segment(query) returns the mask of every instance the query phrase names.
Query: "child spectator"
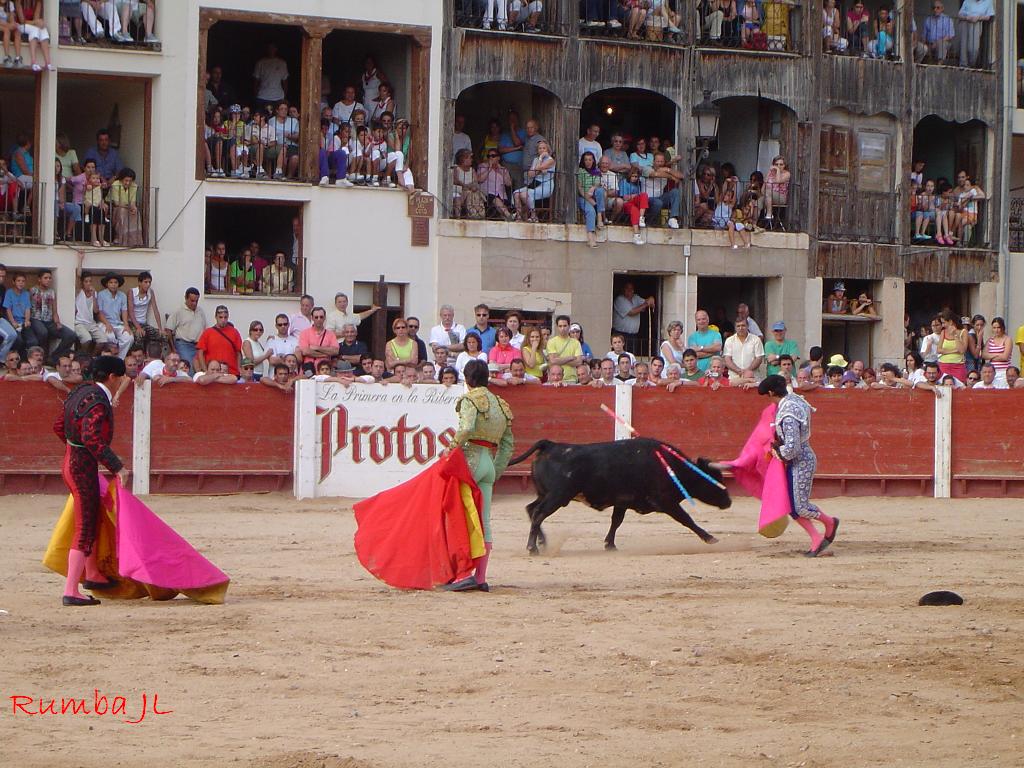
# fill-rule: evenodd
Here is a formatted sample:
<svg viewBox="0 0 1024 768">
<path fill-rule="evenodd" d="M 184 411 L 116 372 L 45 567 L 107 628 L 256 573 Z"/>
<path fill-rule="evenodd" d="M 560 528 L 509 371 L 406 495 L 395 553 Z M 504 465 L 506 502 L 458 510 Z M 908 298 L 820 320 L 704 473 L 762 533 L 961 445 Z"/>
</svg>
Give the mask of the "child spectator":
<svg viewBox="0 0 1024 768">
<path fill-rule="evenodd" d="M 256 174 L 256 179 L 263 179 L 267 177 L 268 160 L 267 153 L 273 141 L 270 127 L 266 122 L 266 115 L 261 109 L 253 113 L 253 120 L 248 129 L 247 140 L 249 147 L 249 158 L 255 160 Z"/>
<path fill-rule="evenodd" d="M 232 104 L 229 109 L 229 119 L 223 124 L 227 135 L 227 142 L 226 149 L 230 158 L 231 177 L 240 178 L 245 174 L 248 163 L 248 148 L 246 142 L 246 125 L 241 118 L 241 107 L 237 104 Z"/>
<path fill-rule="evenodd" d="M 361 185 L 365 183 L 369 164 L 366 158 L 366 146 L 368 142 L 368 129 L 364 126 L 358 126 L 354 125 L 350 130 L 355 132 L 355 138 L 350 138 L 349 147 L 349 165 L 348 172 L 354 184 Z"/>
<path fill-rule="evenodd" d="M 224 170 L 224 159 L 225 147 L 230 140 L 231 134 L 228 127 L 223 120 L 223 111 L 219 108 L 215 108 L 211 114 L 210 119 L 210 136 L 208 140 L 212 161 L 212 169 L 208 170 L 208 175 L 218 178 L 224 178 L 226 174 Z"/>
<path fill-rule="evenodd" d="M 727 228 L 730 242 L 733 249 L 739 248 L 735 239 L 737 232 L 744 248 L 751 248 L 751 231 L 755 225 L 757 213 L 757 198 L 756 193 L 747 193 L 740 206 L 734 208 L 730 219 L 727 224 Z"/>
<path fill-rule="evenodd" d="M 935 182 L 930 179 L 924 184 L 924 189 L 916 197 L 916 210 L 914 214 L 915 232 L 913 237 L 914 241 L 928 240 L 929 236 L 926 231 L 930 225 L 935 225 L 936 219 L 936 209 Z"/>
<path fill-rule="evenodd" d="M 643 245 L 643 239 L 639 230 L 646 227 L 646 212 L 649 207 L 649 198 L 646 192 L 641 191 L 641 169 L 637 166 L 630 166 L 628 173 L 619 183 L 619 197 L 622 201 L 623 209 L 629 216 L 633 232 L 633 242 L 637 245 Z M 608 156 L 603 156 L 603 160 Z"/>
<path fill-rule="evenodd" d="M 102 179 L 92 163 L 92 172 L 87 176 L 83 199 L 83 206 L 84 220 L 90 227 L 91 242 L 94 247 L 105 247 L 111 244 L 103 238 L 105 225 L 109 223 L 107 217 L 108 208 L 104 198 L 102 183 Z"/>
<path fill-rule="evenodd" d="M 329 186 L 331 167 L 335 167 L 337 186 L 346 186 L 342 183 L 346 174 L 347 164 L 340 137 L 336 135 L 331 135 L 330 130 L 332 125 L 330 119 L 320 118 L 320 144 L 318 152 L 318 163 L 321 176 L 320 181 L 320 186 Z M 352 186 L 349 181 L 347 186 Z"/>
<path fill-rule="evenodd" d="M 735 193 L 733 189 L 723 190 L 722 198 L 715 209 L 712 218 L 712 227 L 717 230 L 724 230 L 729 229 L 728 225 L 732 219 L 732 215 L 735 204 Z M 730 243 L 734 242 L 733 232 L 730 228 Z"/>
</svg>

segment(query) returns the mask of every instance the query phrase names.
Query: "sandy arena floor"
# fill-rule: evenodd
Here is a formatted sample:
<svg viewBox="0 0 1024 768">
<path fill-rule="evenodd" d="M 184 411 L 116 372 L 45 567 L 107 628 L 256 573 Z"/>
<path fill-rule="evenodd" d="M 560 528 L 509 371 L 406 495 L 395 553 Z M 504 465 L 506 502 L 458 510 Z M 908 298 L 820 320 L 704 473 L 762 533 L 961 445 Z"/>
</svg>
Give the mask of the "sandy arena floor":
<svg viewBox="0 0 1024 768">
<path fill-rule="evenodd" d="M 722 540 L 710 548 L 664 515 L 628 516 L 619 533 L 617 554 L 602 551 L 608 516 L 575 504 L 549 519 L 550 551 L 533 559 L 526 554 L 525 497 L 499 499 L 490 594 L 404 593 L 389 590 L 362 570 L 352 550 L 353 517 L 347 504 L 295 501 L 285 496 L 151 498 L 151 506 L 234 579 L 225 605 L 107 601 L 95 609 L 61 608 L 61 579 L 38 564 L 63 500 L 51 496 L 0 498 L 0 575 L 1 765 L 34 768 L 137 766 L 275 768 L 411 768 L 687 766 L 1024 766 L 1024 599 L 1022 545 L 1024 501 L 832 500 L 822 505 L 843 519 L 833 556 L 813 560 L 798 556 L 807 539 L 796 525 L 774 542 L 756 536 L 754 503 L 745 498 L 725 512 L 702 508 L 697 520 Z M 94 692 L 128 697 L 127 716 L 137 720 L 143 691 L 171 712 L 128 725 L 113 717 L 12 714 L 11 696 L 94 698 Z M 924 591 L 953 588 L 967 600 L 961 608 L 916 607 Z"/>
</svg>

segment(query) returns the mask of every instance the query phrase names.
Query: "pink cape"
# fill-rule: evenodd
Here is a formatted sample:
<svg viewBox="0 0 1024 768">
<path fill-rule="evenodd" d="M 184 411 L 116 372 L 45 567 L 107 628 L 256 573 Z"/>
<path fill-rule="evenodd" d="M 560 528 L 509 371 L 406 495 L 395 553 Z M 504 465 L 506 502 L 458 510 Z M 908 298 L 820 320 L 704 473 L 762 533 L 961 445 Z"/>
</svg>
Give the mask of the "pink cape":
<svg viewBox="0 0 1024 768">
<path fill-rule="evenodd" d="M 118 581 L 117 588 L 99 591 L 100 597 L 130 599 L 148 596 L 155 600 L 172 599 L 180 592 L 201 603 L 223 604 L 230 578 L 195 550 L 192 546 L 137 498 L 118 483 L 110 484 L 101 474 L 100 483 L 102 506 L 96 548 L 98 564 L 102 573 Z M 73 503 L 70 496 L 63 513 L 55 528 L 43 562 L 50 569 L 63 574 L 67 573 L 67 554 L 73 538 Z"/>
<path fill-rule="evenodd" d="M 762 500 L 758 528 L 759 533 L 768 538 L 778 537 L 786 530 L 791 510 L 791 503 L 785 466 L 771 451 L 775 435 L 774 420 L 778 405 L 772 402 L 763 410 L 758 423 L 747 440 L 739 456 L 729 463 L 737 480 L 747 492 Z"/>
<path fill-rule="evenodd" d="M 440 459 L 412 479 L 357 503 L 354 507 L 357 529 L 353 540 L 357 557 L 366 570 L 392 587 L 407 589 L 428 589 L 467 577 L 474 571 L 473 557 L 485 554 L 478 512 L 482 507 L 482 498 L 461 449 L 456 449 L 449 457 Z"/>
</svg>

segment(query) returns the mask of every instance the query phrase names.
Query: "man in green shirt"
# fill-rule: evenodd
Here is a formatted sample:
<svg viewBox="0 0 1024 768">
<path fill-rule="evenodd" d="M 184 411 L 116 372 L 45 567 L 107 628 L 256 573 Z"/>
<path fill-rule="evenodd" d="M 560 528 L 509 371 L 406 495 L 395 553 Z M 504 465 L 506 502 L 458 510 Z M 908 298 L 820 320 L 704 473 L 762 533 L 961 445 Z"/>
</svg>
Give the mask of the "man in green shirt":
<svg viewBox="0 0 1024 768">
<path fill-rule="evenodd" d="M 799 348 L 795 341 L 786 339 L 786 325 L 780 321 L 772 325 L 772 340 L 765 343 L 764 347 L 767 366 L 767 376 L 780 373 L 779 361 L 780 355 L 788 355 L 793 359 L 794 369 L 799 369 Z"/>
<path fill-rule="evenodd" d="M 556 364 L 562 366 L 564 373 L 564 381 L 573 384 L 577 383 L 576 366 L 583 362 L 583 352 L 579 341 L 569 336 L 570 318 L 565 315 L 558 315 L 555 320 L 556 334 L 550 337 L 546 346 L 546 356 L 549 366 Z"/>
</svg>

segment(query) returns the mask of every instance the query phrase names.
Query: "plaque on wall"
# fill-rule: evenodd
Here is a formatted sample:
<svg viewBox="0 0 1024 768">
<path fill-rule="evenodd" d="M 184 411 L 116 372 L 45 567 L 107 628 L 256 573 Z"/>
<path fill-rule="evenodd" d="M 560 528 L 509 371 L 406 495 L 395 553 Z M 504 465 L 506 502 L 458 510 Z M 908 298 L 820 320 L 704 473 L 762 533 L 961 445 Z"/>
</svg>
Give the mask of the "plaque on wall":
<svg viewBox="0 0 1024 768">
<path fill-rule="evenodd" d="M 429 223 L 434 214 L 434 196 L 428 193 L 421 192 L 408 197 L 408 214 L 411 220 L 411 245 L 415 247 L 429 247 Z"/>
</svg>

